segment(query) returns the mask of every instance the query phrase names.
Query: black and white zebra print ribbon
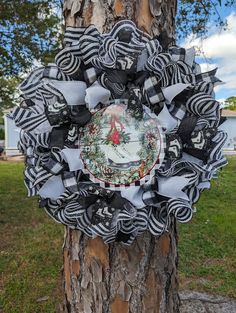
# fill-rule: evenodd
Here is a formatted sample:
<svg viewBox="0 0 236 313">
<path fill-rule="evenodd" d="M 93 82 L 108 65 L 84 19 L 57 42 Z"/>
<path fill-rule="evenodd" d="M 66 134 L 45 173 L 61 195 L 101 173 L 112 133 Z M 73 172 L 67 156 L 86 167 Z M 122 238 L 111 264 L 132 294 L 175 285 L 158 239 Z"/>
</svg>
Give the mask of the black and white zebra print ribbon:
<svg viewBox="0 0 236 313">
<path fill-rule="evenodd" d="M 20 86 L 23 98 L 21 105 L 13 110 L 10 116 L 21 130 L 19 148 L 26 157 L 25 168 L 25 183 L 29 196 L 40 195 L 40 204 L 55 221 L 82 231 L 90 237 L 101 236 L 107 244 L 116 240 L 130 245 L 135 238 L 147 230 L 154 235 L 159 235 L 168 230 L 171 216 L 182 223 L 190 220 L 194 211 L 193 206 L 198 199 L 202 190 L 209 188 L 211 180 L 217 171 L 227 163 L 222 153 L 222 148 L 227 135 L 218 128 L 220 121 L 220 111 L 219 104 L 213 97 L 213 87 L 221 81 L 215 77 L 216 69 L 202 74 L 195 60 L 194 49 L 186 49 L 174 46 L 164 51 L 157 39 L 153 38 L 139 30 L 132 21 L 121 21 L 116 24 L 108 34 L 102 34 L 92 25 L 86 28 L 67 27 L 64 40 L 65 46 L 55 57 L 55 64 L 39 68 L 30 73 Z M 139 89 L 140 96 L 136 103 L 129 104 L 129 108 L 137 118 L 142 118 L 142 106 L 148 107 L 150 112 L 154 112 L 165 133 L 166 143 L 164 160 L 151 179 L 140 187 L 130 187 L 126 190 L 114 191 L 93 184 L 83 172 L 78 144 L 81 127 L 87 124 L 91 117 L 91 113 L 119 98 L 129 103 L 130 90 Z"/>
</svg>

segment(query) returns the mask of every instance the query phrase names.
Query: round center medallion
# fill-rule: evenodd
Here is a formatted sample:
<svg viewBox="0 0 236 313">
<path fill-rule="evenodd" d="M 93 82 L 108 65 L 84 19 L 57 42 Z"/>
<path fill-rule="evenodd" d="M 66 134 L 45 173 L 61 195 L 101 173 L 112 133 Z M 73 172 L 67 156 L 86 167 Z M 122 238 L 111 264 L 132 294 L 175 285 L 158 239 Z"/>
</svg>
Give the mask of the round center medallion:
<svg viewBox="0 0 236 313">
<path fill-rule="evenodd" d="M 163 145 L 163 135 L 160 130 L 157 119 L 153 114 L 147 113 L 145 109 L 141 120 L 136 119 L 128 112 L 126 104 L 114 104 L 100 110 L 93 115 L 91 120 L 84 128 L 80 140 L 81 158 L 84 164 L 84 171 L 89 174 L 92 181 L 100 184 L 104 187 L 115 186 L 115 187 L 131 185 L 133 184 L 138 186 L 146 182 L 154 175 L 155 169 L 159 167 L 162 161 L 164 148 Z"/>
</svg>

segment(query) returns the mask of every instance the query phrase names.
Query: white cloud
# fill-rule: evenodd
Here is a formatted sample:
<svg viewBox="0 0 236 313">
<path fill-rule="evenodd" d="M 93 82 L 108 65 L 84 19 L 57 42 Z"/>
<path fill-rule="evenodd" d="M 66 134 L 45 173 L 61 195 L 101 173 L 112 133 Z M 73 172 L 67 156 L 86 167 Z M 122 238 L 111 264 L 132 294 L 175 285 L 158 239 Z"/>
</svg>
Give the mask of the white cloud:
<svg viewBox="0 0 236 313">
<path fill-rule="evenodd" d="M 226 30 L 219 31 L 213 25 L 211 34 L 207 38 L 203 39 L 190 36 L 185 40 L 184 45 L 187 49 L 187 47 L 195 46 L 200 58 L 201 67 L 203 71 L 207 71 L 213 68 L 218 67 L 217 77 L 219 77 L 226 84 L 216 87 L 218 92 L 223 88 L 228 90 L 232 95 L 236 95 L 236 12 L 232 12 L 227 18 L 226 17 L 228 26 Z"/>
</svg>

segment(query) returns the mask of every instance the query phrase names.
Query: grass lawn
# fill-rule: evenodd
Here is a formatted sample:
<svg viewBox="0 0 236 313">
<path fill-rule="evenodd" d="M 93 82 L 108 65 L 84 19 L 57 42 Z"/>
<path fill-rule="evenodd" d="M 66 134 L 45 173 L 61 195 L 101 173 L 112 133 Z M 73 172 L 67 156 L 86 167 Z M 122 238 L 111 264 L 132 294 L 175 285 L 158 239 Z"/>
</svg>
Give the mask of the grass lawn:
<svg viewBox="0 0 236 313">
<path fill-rule="evenodd" d="M 213 180 L 211 189 L 204 191 L 199 202 L 195 205 L 197 212 L 190 223 L 179 225 L 179 269 L 181 288 L 193 289 L 206 292 L 215 293 L 232 297 L 236 297 L 236 157 L 228 157 L 229 164 L 219 174 L 219 180 Z"/>
<path fill-rule="evenodd" d="M 62 264 L 61 248 L 63 241 L 63 226 L 57 224 L 49 218 L 43 210 L 38 208 L 37 198 L 27 198 L 22 175 L 23 163 L 12 163 L 0 162 L 0 234 L 1 238 L 0 245 L 1 297 L 2 298 L 0 312 L 7 313 L 53 313 L 60 298 L 60 271 Z M 236 281 L 235 277 L 236 263 L 236 251 L 235 247 L 236 231 L 235 223 L 236 215 L 236 158 L 230 157 L 228 166 L 220 173 L 220 178 L 214 182 L 211 191 L 205 191 L 196 206 L 198 210 L 191 223 L 184 225 L 179 225 L 179 269 L 181 288 L 192 289 L 236 297 Z"/>
<path fill-rule="evenodd" d="M 23 181 L 23 163 L 14 163 L 0 162 L 0 234 L 1 238 L 0 245 L 0 264 L 2 301 L 3 313 L 50 313 L 55 312 L 55 307 L 59 300 L 59 290 L 57 289 L 60 284 L 60 271 L 62 264 L 61 248 L 63 243 L 63 237 L 64 229 L 62 225 L 57 224 L 49 218 L 43 210 L 38 208 L 37 198 L 27 198 L 26 191 Z M 40 301 L 43 297 L 48 297 L 46 301 Z"/>
</svg>

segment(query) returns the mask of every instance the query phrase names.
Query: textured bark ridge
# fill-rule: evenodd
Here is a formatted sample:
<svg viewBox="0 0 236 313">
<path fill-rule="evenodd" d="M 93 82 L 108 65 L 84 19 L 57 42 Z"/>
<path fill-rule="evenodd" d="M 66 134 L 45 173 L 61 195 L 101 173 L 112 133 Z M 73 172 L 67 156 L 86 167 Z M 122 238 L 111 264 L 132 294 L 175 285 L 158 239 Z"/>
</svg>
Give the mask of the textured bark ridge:
<svg viewBox="0 0 236 313">
<path fill-rule="evenodd" d="M 64 0 L 64 13 L 66 25 L 73 26 L 84 26 L 92 23 L 96 25 L 99 30 L 103 32 L 110 30 L 113 25 L 118 21 L 127 18 L 136 22 L 137 26 L 144 31 L 154 36 L 161 36 L 162 45 L 167 45 L 167 44 L 175 41 L 175 17 L 177 5 L 177 0 L 136 0 L 138 1 L 129 0 Z"/>
<path fill-rule="evenodd" d="M 118 243 L 105 245 L 100 238 L 90 239 L 80 232 L 67 228 L 64 250 L 64 280 L 65 300 L 63 312 L 70 313 L 171 313 L 178 312 L 179 298 L 177 292 L 178 288 L 176 268 L 177 268 L 176 232 L 173 226 L 172 231 L 157 238 L 146 233 L 136 239 L 132 246 L 125 246 Z"/>
<path fill-rule="evenodd" d="M 177 276 L 177 236 L 175 226 L 173 223 L 169 232 L 158 238 L 146 233 L 136 239 L 130 247 L 115 243 L 106 246 L 100 238 L 90 239 L 80 232 L 67 228 L 65 237 L 64 254 L 63 288 L 65 297 L 62 312 L 67 313 L 178 313 L 179 302 Z M 176 0 L 139 0 L 135 1 L 129 0 L 64 0 L 64 13 L 66 25 L 73 26 L 85 26 L 92 23 L 102 32 L 109 31 L 116 21 L 123 19 L 130 19 L 136 22 L 137 26 L 143 30 L 153 35 L 158 35 L 163 46 L 174 41 L 175 36 L 174 21 L 176 10 Z"/>
</svg>

